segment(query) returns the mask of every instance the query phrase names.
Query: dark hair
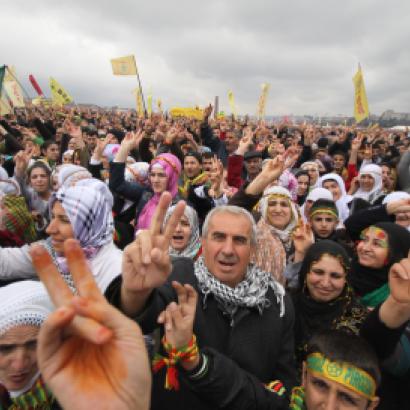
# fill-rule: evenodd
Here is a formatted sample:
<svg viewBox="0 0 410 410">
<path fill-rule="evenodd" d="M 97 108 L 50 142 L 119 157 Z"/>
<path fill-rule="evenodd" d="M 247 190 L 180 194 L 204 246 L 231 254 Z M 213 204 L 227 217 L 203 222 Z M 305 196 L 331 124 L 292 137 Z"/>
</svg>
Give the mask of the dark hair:
<svg viewBox="0 0 410 410">
<path fill-rule="evenodd" d="M 211 151 L 206 151 L 208 152 L 203 152 L 202 155 L 202 159 L 212 159 L 214 158 L 216 154 L 215 153 Z"/>
<path fill-rule="evenodd" d="M 333 152 L 331 156 L 334 157 L 335 155 L 339 155 L 344 157 L 344 158 L 346 162 L 347 157 L 346 152 L 340 150 L 336 150 L 338 151 Z"/>
<path fill-rule="evenodd" d="M 49 178 L 51 175 L 51 169 L 42 161 L 35 161 L 34 164 L 29 167 L 27 171 L 27 175 L 28 179 L 30 179 L 32 171 L 36 168 L 40 168 L 44 170 L 48 176 Z"/>
<path fill-rule="evenodd" d="M 373 349 L 364 339 L 357 335 L 344 332 L 340 330 L 327 330 L 316 333 L 310 340 L 307 345 L 307 356 L 313 353 L 320 353 L 328 359 L 332 361 L 347 362 L 364 371 L 374 378 L 378 387 L 381 381 L 381 376 L 379 364 L 377 357 Z"/>
<path fill-rule="evenodd" d="M 309 185 L 310 183 L 310 177 L 308 171 L 304 170 L 301 170 L 297 171 L 295 175 L 296 179 L 301 176 L 307 176 L 309 179 Z"/>
<path fill-rule="evenodd" d="M 303 260 L 299 273 L 299 282 L 297 291 L 302 292 L 304 288 L 305 284 L 305 280 L 308 273 L 309 273 L 313 263 L 318 262 L 325 254 L 329 255 L 338 259 L 344 268 L 346 272 L 346 277 L 349 273 L 350 269 L 350 260 L 348 255 L 345 249 L 341 245 L 334 241 L 325 239 L 311 245 L 307 251 Z"/>
<path fill-rule="evenodd" d="M 202 164 L 202 157 L 200 153 L 195 151 L 189 151 L 189 152 L 185 154 L 184 159 L 187 157 L 192 157 L 196 159 L 199 163 L 200 164 Z"/>
<path fill-rule="evenodd" d="M 56 146 L 60 145 L 54 140 L 46 140 L 43 144 L 41 148 L 43 151 L 44 152 L 52 145 L 58 145 Z"/>
</svg>

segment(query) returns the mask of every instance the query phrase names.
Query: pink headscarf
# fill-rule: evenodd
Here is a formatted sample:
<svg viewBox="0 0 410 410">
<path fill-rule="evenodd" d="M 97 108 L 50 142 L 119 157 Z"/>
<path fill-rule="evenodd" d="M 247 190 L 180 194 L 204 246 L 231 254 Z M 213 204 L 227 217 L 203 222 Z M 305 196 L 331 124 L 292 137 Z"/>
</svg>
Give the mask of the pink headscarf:
<svg viewBox="0 0 410 410">
<path fill-rule="evenodd" d="M 167 186 L 166 190 L 171 193 L 173 199 L 175 197 L 178 191 L 178 181 L 181 170 L 181 164 L 178 158 L 174 155 L 170 153 L 162 153 L 152 160 L 149 170 L 150 172 L 154 165 L 158 164 L 165 172 L 167 176 Z M 146 203 L 141 212 L 137 221 L 136 230 L 143 229 L 148 229 L 157 206 L 158 205 L 161 194 L 157 193 L 154 193 L 153 197 Z"/>
</svg>

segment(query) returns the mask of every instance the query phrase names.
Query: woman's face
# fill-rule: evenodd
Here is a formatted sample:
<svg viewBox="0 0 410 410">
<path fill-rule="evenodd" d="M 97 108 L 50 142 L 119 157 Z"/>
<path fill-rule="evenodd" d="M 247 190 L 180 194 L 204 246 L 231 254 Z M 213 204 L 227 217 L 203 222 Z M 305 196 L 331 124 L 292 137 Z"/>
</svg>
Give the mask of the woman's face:
<svg viewBox="0 0 410 410">
<path fill-rule="evenodd" d="M 319 261 L 313 262 L 309 271 L 306 277 L 306 286 L 312 299 L 318 302 L 329 302 L 340 296 L 346 284 L 346 272 L 339 259 L 333 256 L 324 254 Z"/>
<path fill-rule="evenodd" d="M 8 391 L 15 391 L 24 388 L 27 384 L 35 375 L 38 370 L 36 354 L 37 338 L 40 328 L 36 326 L 26 325 L 21 325 L 8 330 L 5 334 L 0 337 L 0 379 L 2 383 Z"/>
<path fill-rule="evenodd" d="M 374 183 L 374 179 L 371 175 L 367 174 L 362 174 L 359 179 L 360 187 L 364 192 L 369 192 L 373 189 Z"/>
<path fill-rule="evenodd" d="M 268 221 L 271 225 L 278 229 L 282 230 L 286 228 L 286 226 L 290 223 L 292 214 L 291 207 L 289 201 L 289 199 L 274 195 L 268 199 L 268 207 L 267 211 Z"/>
<path fill-rule="evenodd" d="M 46 230 L 46 234 L 50 235 L 52 245 L 55 251 L 60 254 L 64 254 L 64 241 L 71 238 L 74 238 L 74 232 L 72 226 L 66 213 L 60 201 L 56 201 L 53 206 L 51 216 L 51 220 Z"/>
<path fill-rule="evenodd" d="M 319 176 L 319 168 L 312 165 L 309 166 L 309 167 L 305 169 L 308 173 L 310 178 L 310 184 L 313 185 L 316 183 Z"/>
<path fill-rule="evenodd" d="M 63 164 L 72 164 L 73 162 L 73 155 L 71 154 L 67 154 L 63 156 L 62 161 Z"/>
<path fill-rule="evenodd" d="M 333 199 L 335 202 L 341 198 L 342 194 L 341 190 L 338 184 L 335 180 L 325 180 L 327 181 L 323 182 L 323 188 L 325 188 L 329 190 L 332 194 L 333 195 Z"/>
<path fill-rule="evenodd" d="M 191 227 L 188 219 L 184 214 L 177 226 L 173 236 L 171 240 L 171 247 L 179 252 L 183 251 L 187 246 L 189 242 L 191 235 Z"/>
<path fill-rule="evenodd" d="M 389 251 L 388 236 L 386 232 L 377 227 L 371 226 L 362 232 L 360 241 L 357 246 L 357 252 L 360 265 L 378 270 L 387 264 Z"/>
<path fill-rule="evenodd" d="M 149 177 L 151 186 L 154 192 L 155 193 L 159 193 L 159 194 L 167 190 L 168 179 L 167 175 L 165 171 L 162 167 L 153 167 L 150 172 L 150 173 Z"/>
<path fill-rule="evenodd" d="M 32 169 L 30 175 L 30 179 L 29 177 L 31 187 L 38 193 L 41 194 L 46 193 L 50 188 L 50 183 L 49 176 L 45 170 L 41 167 L 37 167 Z"/>
<path fill-rule="evenodd" d="M 297 195 L 302 196 L 306 194 L 308 190 L 309 184 L 309 177 L 306 175 L 302 175 L 297 178 L 298 184 L 297 191 Z"/>
</svg>

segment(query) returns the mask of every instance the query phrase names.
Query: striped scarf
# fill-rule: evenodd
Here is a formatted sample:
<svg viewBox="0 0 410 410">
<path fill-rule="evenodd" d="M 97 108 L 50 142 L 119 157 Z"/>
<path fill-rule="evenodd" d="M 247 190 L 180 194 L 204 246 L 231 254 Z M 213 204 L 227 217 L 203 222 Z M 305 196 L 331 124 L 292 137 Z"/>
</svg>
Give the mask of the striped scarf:
<svg viewBox="0 0 410 410">
<path fill-rule="evenodd" d="M 14 398 L 9 398 L 8 403 L 0 403 L 0 410 L 51 410 L 55 404 L 55 399 L 51 392 L 44 382 L 40 376 L 34 385 L 33 385 L 31 389 L 24 393 Z"/>
</svg>

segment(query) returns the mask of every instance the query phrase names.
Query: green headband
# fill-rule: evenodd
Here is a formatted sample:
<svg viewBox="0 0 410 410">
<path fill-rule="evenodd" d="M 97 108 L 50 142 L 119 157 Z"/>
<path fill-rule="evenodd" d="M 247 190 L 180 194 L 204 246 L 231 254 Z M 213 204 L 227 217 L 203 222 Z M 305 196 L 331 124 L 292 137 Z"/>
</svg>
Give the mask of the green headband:
<svg viewBox="0 0 410 410">
<path fill-rule="evenodd" d="M 347 362 L 332 362 L 320 353 L 314 353 L 309 355 L 306 362 L 308 371 L 315 375 L 324 377 L 329 380 L 334 381 L 344 386 L 354 392 L 371 401 L 375 399 L 376 383 L 374 379 L 370 374 Z"/>
</svg>

